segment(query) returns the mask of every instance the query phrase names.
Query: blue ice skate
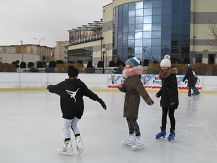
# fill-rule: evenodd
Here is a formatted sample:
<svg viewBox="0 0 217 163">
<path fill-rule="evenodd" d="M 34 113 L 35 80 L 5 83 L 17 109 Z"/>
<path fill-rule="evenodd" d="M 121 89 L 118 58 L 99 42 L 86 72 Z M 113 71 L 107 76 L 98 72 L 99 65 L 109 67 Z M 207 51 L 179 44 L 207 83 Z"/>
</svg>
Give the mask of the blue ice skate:
<svg viewBox="0 0 217 163">
<path fill-rule="evenodd" d="M 161 129 L 161 133 L 160 131 L 156 136 L 156 139 L 159 139 L 163 137 L 164 139 L 166 135 L 166 130 L 165 129 Z"/>
<path fill-rule="evenodd" d="M 167 139 L 168 139 L 169 142 L 173 141 L 175 137 L 175 131 L 174 131 L 170 133 Z"/>
</svg>

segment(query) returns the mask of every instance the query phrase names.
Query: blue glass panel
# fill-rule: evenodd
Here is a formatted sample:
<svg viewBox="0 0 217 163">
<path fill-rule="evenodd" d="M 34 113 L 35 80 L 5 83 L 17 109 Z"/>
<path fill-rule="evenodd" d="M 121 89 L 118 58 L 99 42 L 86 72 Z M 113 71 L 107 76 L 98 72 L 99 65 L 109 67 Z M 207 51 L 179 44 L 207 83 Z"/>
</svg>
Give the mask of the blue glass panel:
<svg viewBox="0 0 217 163">
<path fill-rule="evenodd" d="M 136 12 L 137 11 L 133 10 L 128 12 L 130 13 L 128 14 L 130 18 L 131 17 L 135 17 L 136 13 Z"/>
<path fill-rule="evenodd" d="M 144 21 L 142 22 L 147 23 L 152 23 L 152 16 L 144 16 Z"/>
<path fill-rule="evenodd" d="M 151 46 L 151 39 L 143 39 L 143 46 L 148 47 L 146 46 Z"/>
<path fill-rule="evenodd" d="M 143 32 L 143 38 L 151 38 L 151 32 Z"/>
<path fill-rule="evenodd" d="M 144 8 L 152 8 L 152 2 L 150 1 L 144 1 Z"/>
<path fill-rule="evenodd" d="M 161 21 L 161 16 L 153 16 L 152 19 L 152 23 L 157 23 L 158 24 L 159 23 L 160 25 Z"/>
<path fill-rule="evenodd" d="M 136 25 L 136 30 L 134 31 L 142 31 L 143 29 L 143 24 L 138 24 L 140 25 Z"/>
<path fill-rule="evenodd" d="M 132 32 L 128 33 L 128 39 L 134 39 L 135 37 L 135 32 Z"/>
<path fill-rule="evenodd" d="M 144 8 L 144 15 L 152 15 L 152 9 L 150 9 L 146 8 L 145 10 Z"/>
<path fill-rule="evenodd" d="M 130 32 L 134 32 L 135 30 L 135 25 L 129 25 L 129 30 Z"/>
<path fill-rule="evenodd" d="M 152 46 L 161 46 L 161 39 L 152 39 L 152 43 L 151 41 Z"/>
<path fill-rule="evenodd" d="M 171 15 L 171 8 L 167 8 L 169 7 L 165 8 L 162 8 L 162 15 Z"/>
<path fill-rule="evenodd" d="M 153 7 L 161 7 L 161 1 L 153 1 L 152 3 Z"/>
<path fill-rule="evenodd" d="M 161 24 L 152 24 L 152 30 L 161 30 Z"/>
<path fill-rule="evenodd" d="M 136 11 L 136 16 L 143 16 L 143 9 L 139 9 L 137 10 Z"/>
<path fill-rule="evenodd" d="M 135 32 L 135 39 L 139 39 L 142 38 L 142 32 Z"/>
<path fill-rule="evenodd" d="M 161 32 L 159 31 L 152 31 L 152 38 L 161 38 Z"/>
<path fill-rule="evenodd" d="M 126 33 L 123 33 L 123 40 L 128 40 L 128 33 L 124 32 Z"/>
<path fill-rule="evenodd" d="M 142 39 L 136 39 L 135 42 L 135 46 L 142 46 Z"/>
<path fill-rule="evenodd" d="M 143 2 L 136 2 L 136 9 L 142 9 L 143 7 Z"/>
<path fill-rule="evenodd" d="M 151 31 L 151 29 L 152 25 L 150 24 L 144 24 L 143 27 L 143 31 Z"/>
<path fill-rule="evenodd" d="M 172 39 L 171 42 L 171 46 L 180 46 L 180 40 L 178 39 Z"/>
<path fill-rule="evenodd" d="M 135 44 L 134 40 L 128 40 L 128 46 L 133 47 L 135 46 Z"/>
<path fill-rule="evenodd" d="M 135 47 L 135 54 L 139 55 L 137 54 L 142 55 L 142 51 L 143 51 L 142 47 Z"/>
<path fill-rule="evenodd" d="M 154 15 L 161 15 L 161 8 L 153 8 L 152 13 Z"/>
<path fill-rule="evenodd" d="M 129 24 L 135 24 L 135 21 L 136 17 L 133 17 L 129 18 Z"/>
<path fill-rule="evenodd" d="M 133 3 L 129 3 L 129 10 L 135 10 L 136 8 L 136 3 L 135 2 Z"/>
<path fill-rule="evenodd" d="M 136 24 L 143 24 L 143 17 L 136 17 Z"/>
</svg>

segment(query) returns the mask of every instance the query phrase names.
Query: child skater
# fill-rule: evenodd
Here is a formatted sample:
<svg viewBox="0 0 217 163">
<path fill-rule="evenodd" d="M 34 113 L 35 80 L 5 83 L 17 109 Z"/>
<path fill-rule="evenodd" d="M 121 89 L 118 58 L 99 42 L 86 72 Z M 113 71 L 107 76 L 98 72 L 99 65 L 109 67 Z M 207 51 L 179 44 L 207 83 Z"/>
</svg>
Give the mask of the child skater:
<svg viewBox="0 0 217 163">
<path fill-rule="evenodd" d="M 161 89 L 157 92 L 156 96 L 157 98 L 161 97 L 160 104 L 160 105 L 162 108 L 162 117 L 161 132 L 160 132 L 156 135 L 156 139 L 158 139 L 166 136 L 166 128 L 167 118 L 167 114 L 169 114 L 170 122 L 171 124 L 170 133 L 168 137 L 168 141 L 170 141 L 174 140 L 175 134 L 175 123 L 176 123 L 174 115 L 175 109 L 177 109 L 179 104 L 178 96 L 178 92 L 176 75 L 178 72 L 179 71 L 175 68 L 171 68 L 171 64 L 170 57 L 169 55 L 165 55 L 163 60 L 162 60 L 160 64 L 161 70 L 159 74 L 159 77 L 162 81 L 162 85 Z"/>
<path fill-rule="evenodd" d="M 123 83 L 119 88 L 119 90 L 127 94 L 125 95 L 124 108 L 124 115 L 122 116 L 126 117 L 126 119 L 128 124 L 129 132 L 129 137 L 122 142 L 123 145 L 128 146 L 132 146 L 130 147 L 134 150 L 144 149 L 144 145 L 141 139 L 141 136 L 139 126 L 137 122 L 138 117 L 138 113 L 140 101 L 140 95 L 141 95 L 144 101 L 149 105 L 153 105 L 154 103 L 146 91 L 141 81 L 141 75 L 143 71 L 143 69 L 141 65 L 140 64 L 140 60 L 136 57 L 132 57 L 134 58 L 131 58 L 126 61 L 126 65 L 123 71 L 123 75 L 125 79 Z"/>
<path fill-rule="evenodd" d="M 106 109 L 106 106 L 103 100 L 90 90 L 88 88 L 81 80 L 77 78 L 79 73 L 79 71 L 75 68 L 73 66 L 69 66 L 68 69 L 68 73 L 69 79 L 65 79 L 65 81 L 63 81 L 56 85 L 48 85 L 47 90 L 48 88 L 49 92 L 54 93 L 60 96 L 61 111 L 62 111 L 63 124 L 64 142 L 63 149 L 59 151 L 59 154 L 70 155 L 72 155 L 72 150 L 73 150 L 72 146 L 70 128 L 71 128 L 74 134 L 77 148 L 78 152 L 82 152 L 83 150 L 83 145 L 79 129 L 78 130 L 77 124 L 81 118 L 83 114 L 84 109 L 84 105 L 83 96 L 86 96 L 95 101 L 97 101 L 101 104 L 104 109 Z"/>
</svg>

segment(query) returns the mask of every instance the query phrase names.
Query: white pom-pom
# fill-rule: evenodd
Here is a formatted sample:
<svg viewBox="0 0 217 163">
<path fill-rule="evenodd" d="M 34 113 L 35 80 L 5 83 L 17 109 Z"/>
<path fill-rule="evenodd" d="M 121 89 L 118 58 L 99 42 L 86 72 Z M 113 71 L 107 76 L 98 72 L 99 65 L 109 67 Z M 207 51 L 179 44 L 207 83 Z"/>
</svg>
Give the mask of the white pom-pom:
<svg viewBox="0 0 217 163">
<path fill-rule="evenodd" d="M 170 61 L 170 55 L 166 55 L 165 54 L 164 59 L 169 59 Z"/>
</svg>

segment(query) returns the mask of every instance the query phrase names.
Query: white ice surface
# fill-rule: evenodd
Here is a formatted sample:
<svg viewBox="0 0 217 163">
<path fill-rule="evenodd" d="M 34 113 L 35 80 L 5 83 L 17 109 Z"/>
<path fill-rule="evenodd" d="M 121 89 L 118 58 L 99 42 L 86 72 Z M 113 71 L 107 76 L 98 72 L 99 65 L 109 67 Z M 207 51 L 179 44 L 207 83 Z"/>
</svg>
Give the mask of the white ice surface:
<svg viewBox="0 0 217 163">
<path fill-rule="evenodd" d="M 161 109 L 159 105 L 159 99 L 155 98 L 154 93 L 149 93 L 155 102 L 155 106 L 147 106 L 145 102 L 141 101 L 138 123 L 139 123 L 142 136 L 146 149 L 136 152 L 121 145 L 121 141 L 128 136 L 128 130 L 126 120 L 122 117 L 124 97 L 123 93 L 109 93 L 95 92 L 105 100 L 108 108 L 105 112 L 98 103 L 84 97 L 85 103 L 85 111 L 84 115 L 80 121 L 79 126 L 85 147 L 83 153 L 78 154 L 74 145 L 74 152 L 73 156 L 61 156 L 57 154 L 57 149 L 62 146 L 63 135 L 62 128 L 62 122 L 59 104 L 59 96 L 45 92 L 26 92 L 0 92 L 0 163 L 206 163 L 217 163 L 217 94 L 203 94 L 199 97 L 186 98 L 186 93 L 179 93 L 180 105 L 178 109 L 175 113 L 176 121 L 176 137 L 174 142 L 168 142 L 167 139 L 155 140 L 155 134 L 160 131 L 161 115 Z M 170 123 L 168 118 L 167 133 L 169 133 Z"/>
</svg>

